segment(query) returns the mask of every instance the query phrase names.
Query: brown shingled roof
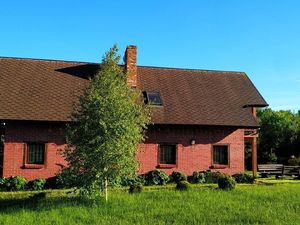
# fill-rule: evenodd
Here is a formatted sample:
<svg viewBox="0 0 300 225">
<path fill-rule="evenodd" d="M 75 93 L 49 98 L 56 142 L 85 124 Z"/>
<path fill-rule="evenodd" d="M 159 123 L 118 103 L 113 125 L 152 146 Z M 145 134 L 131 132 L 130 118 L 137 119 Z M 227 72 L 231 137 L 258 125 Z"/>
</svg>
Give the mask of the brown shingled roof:
<svg viewBox="0 0 300 225">
<path fill-rule="evenodd" d="M 160 91 L 164 107 L 153 107 L 152 121 L 156 124 L 178 124 L 201 125 L 216 125 L 250 127 L 258 127 L 257 123 L 246 106 L 267 106 L 267 104 L 245 73 L 201 70 L 176 69 L 138 66 L 138 88 L 144 91 Z M 0 120 L 28 120 L 51 121 L 69 121 L 73 105 L 77 101 L 84 88 L 88 83 L 88 79 L 97 71 L 98 65 L 93 63 L 59 61 L 11 58 L 0 58 Z"/>
</svg>

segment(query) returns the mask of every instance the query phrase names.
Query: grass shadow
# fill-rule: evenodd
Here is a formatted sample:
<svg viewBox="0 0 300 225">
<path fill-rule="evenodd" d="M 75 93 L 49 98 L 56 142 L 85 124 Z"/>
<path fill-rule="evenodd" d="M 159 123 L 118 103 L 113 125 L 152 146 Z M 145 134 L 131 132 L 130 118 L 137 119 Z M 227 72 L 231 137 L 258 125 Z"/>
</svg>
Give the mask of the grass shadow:
<svg viewBox="0 0 300 225">
<path fill-rule="evenodd" d="M 10 214 L 22 210 L 36 211 L 39 210 L 48 210 L 62 206 L 76 206 L 93 207 L 96 202 L 102 204 L 101 201 L 103 200 L 93 200 L 80 196 L 69 195 L 59 196 L 52 196 L 45 192 L 40 192 L 42 193 L 37 193 L 30 196 L 25 197 L 21 198 L 6 198 L 0 199 L 0 213 L 8 213 Z"/>
</svg>

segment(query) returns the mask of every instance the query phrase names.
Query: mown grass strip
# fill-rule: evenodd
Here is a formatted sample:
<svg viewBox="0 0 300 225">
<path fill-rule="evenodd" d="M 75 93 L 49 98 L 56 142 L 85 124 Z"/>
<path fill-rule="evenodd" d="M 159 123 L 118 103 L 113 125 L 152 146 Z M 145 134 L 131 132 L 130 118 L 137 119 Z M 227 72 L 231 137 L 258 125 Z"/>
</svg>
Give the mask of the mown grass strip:
<svg viewBox="0 0 300 225">
<path fill-rule="evenodd" d="M 264 185 L 238 185 L 236 189 L 232 191 L 222 191 L 217 189 L 215 185 L 205 185 L 207 186 L 196 185 L 192 186 L 191 190 L 186 192 L 175 191 L 174 186 L 170 185 L 165 187 L 149 187 L 139 194 L 130 194 L 118 191 L 110 191 L 108 204 L 102 199 L 95 202 L 67 193 L 71 190 L 61 190 L 46 191 L 46 199 L 33 199 L 25 192 L 15 193 L 15 195 L 11 195 L 7 193 L 1 193 L 0 206 L 0 224 L 64 224 L 300 224 L 300 184 L 294 184 L 279 184 L 270 186 Z"/>
</svg>

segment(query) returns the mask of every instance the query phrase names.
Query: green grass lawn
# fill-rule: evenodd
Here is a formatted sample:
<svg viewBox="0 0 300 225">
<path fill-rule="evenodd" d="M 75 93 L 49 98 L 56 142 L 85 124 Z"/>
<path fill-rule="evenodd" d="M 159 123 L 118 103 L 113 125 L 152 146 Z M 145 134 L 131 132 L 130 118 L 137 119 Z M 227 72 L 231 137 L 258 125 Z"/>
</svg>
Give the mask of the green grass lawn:
<svg viewBox="0 0 300 225">
<path fill-rule="evenodd" d="M 210 186 L 195 185 L 192 189 L 186 192 L 180 192 L 173 189 L 174 185 L 163 189 L 149 188 L 142 193 L 138 194 L 129 194 L 126 192 L 118 191 L 110 192 L 109 202 L 100 201 L 95 204 L 70 194 L 66 194 L 66 191 L 52 191 L 48 193 L 46 199 L 38 200 L 30 199 L 28 192 L 18 193 L 0 193 L 0 224 L 10 225 L 17 224 L 88 224 L 184 224 L 278 224 L 300 224 L 300 182 L 296 183 L 269 185 L 238 185 L 236 189 L 232 191 L 223 191 L 216 189 L 214 185 Z"/>
</svg>

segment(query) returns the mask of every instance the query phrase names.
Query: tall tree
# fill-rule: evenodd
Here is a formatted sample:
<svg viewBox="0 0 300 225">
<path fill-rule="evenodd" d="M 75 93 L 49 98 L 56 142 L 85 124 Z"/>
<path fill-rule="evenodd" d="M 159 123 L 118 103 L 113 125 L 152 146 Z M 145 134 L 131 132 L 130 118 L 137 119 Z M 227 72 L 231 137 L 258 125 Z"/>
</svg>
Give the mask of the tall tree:
<svg viewBox="0 0 300 225">
<path fill-rule="evenodd" d="M 143 141 L 145 129 L 150 120 L 148 110 L 142 102 L 141 95 L 139 91 L 131 89 L 126 83 L 127 77 L 123 70 L 118 64 L 120 57 L 117 53 L 118 50 L 115 44 L 106 54 L 103 59 L 98 72 L 91 81 L 80 100 L 79 107 L 76 108 L 72 116 L 72 121 L 67 128 L 67 147 L 64 152 L 65 157 L 68 163 L 68 167 L 64 168 L 62 173 L 62 177 L 64 181 L 79 189 L 85 195 L 93 196 L 103 193 L 106 189 L 106 200 L 107 198 L 107 184 L 113 186 L 120 177 L 135 174 L 137 170 L 137 163 L 135 158 L 137 150 L 138 144 Z"/>
<path fill-rule="evenodd" d="M 299 139 L 300 127 L 300 113 L 294 113 L 288 110 L 274 111 L 271 109 L 266 109 L 264 110 L 259 110 L 257 115 L 260 123 L 261 127 L 258 145 L 258 153 L 259 161 L 264 162 L 277 161 L 277 157 L 284 161 L 292 155 L 299 155 L 300 153 Z"/>
</svg>

